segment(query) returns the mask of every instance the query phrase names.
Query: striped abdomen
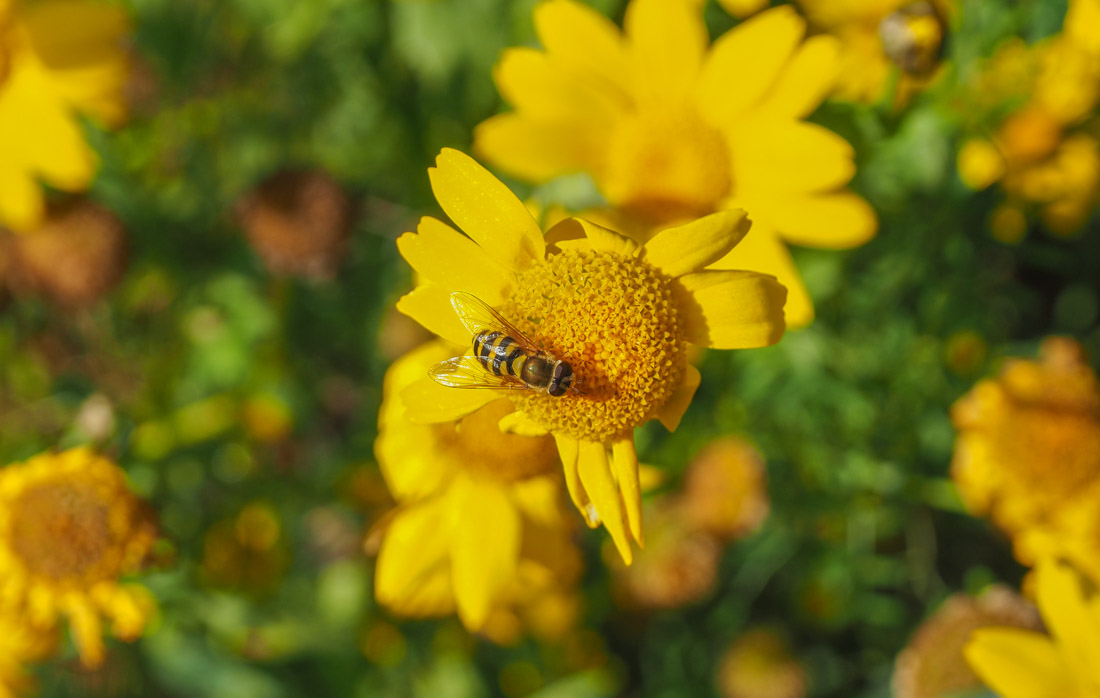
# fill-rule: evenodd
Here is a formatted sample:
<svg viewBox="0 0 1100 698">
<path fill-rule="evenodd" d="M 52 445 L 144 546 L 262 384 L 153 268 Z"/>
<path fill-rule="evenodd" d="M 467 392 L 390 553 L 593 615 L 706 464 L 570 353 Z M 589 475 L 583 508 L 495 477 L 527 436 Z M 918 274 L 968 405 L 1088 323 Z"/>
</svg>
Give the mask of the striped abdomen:
<svg viewBox="0 0 1100 698">
<path fill-rule="evenodd" d="M 493 330 L 483 330 L 473 337 L 473 353 L 486 370 L 496 375 L 509 375 L 522 378 L 522 371 L 528 356 L 526 352 L 520 348 L 514 339 L 499 331 Z"/>
</svg>

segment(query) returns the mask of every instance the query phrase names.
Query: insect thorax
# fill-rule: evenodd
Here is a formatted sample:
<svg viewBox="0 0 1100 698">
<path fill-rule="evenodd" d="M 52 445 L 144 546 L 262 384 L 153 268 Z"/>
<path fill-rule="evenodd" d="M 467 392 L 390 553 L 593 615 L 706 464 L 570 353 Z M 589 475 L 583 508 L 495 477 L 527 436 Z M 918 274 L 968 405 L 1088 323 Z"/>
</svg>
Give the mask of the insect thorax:
<svg viewBox="0 0 1100 698">
<path fill-rule="evenodd" d="M 541 356 L 529 356 L 523 366 L 521 374 L 522 380 L 529 386 L 542 390 L 548 386 L 552 377 L 555 362 L 547 359 Z"/>
</svg>

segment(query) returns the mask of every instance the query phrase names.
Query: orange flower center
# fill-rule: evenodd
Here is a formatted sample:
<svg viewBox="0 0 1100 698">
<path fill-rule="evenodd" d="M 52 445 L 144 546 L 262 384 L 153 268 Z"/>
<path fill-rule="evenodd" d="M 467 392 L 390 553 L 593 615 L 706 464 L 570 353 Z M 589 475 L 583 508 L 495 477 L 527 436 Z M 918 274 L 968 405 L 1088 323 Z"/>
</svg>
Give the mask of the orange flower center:
<svg viewBox="0 0 1100 698">
<path fill-rule="evenodd" d="M 67 482 L 51 482 L 29 488 L 13 503 L 11 514 L 12 528 L 10 538 L 14 553 L 21 559 L 31 573 L 56 581 L 77 581 L 103 562 L 114 546 L 109 523 L 109 505 L 94 488 Z"/>
<path fill-rule="evenodd" d="M 512 396 L 518 408 L 551 431 L 586 440 L 608 441 L 655 417 L 681 381 L 686 366 L 686 344 L 669 280 L 643 261 L 606 252 L 569 250 L 551 255 L 522 273 L 502 310 L 520 329 L 558 359 L 571 363 L 577 389 L 557 398 L 527 390 Z"/>
</svg>

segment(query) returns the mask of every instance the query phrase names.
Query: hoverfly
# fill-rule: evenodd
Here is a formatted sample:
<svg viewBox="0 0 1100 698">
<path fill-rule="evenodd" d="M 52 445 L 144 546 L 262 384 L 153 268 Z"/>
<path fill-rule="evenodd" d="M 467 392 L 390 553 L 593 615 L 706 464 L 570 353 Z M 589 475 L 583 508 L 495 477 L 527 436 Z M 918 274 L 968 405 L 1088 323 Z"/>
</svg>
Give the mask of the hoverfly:
<svg viewBox="0 0 1100 698">
<path fill-rule="evenodd" d="M 429 369 L 429 376 L 442 385 L 462 388 L 531 389 L 556 397 L 564 396 L 573 386 L 574 377 L 571 365 L 542 349 L 489 305 L 471 294 L 463 292 L 453 292 L 450 297 L 451 303 L 461 322 L 472 335 L 472 354 L 449 359 L 439 363 Z"/>
<path fill-rule="evenodd" d="M 879 27 L 879 34 L 884 54 L 904 71 L 917 76 L 927 75 L 935 68 L 943 52 L 946 23 L 934 4 L 925 0 L 921 0 L 904 6 L 883 19 Z"/>
</svg>

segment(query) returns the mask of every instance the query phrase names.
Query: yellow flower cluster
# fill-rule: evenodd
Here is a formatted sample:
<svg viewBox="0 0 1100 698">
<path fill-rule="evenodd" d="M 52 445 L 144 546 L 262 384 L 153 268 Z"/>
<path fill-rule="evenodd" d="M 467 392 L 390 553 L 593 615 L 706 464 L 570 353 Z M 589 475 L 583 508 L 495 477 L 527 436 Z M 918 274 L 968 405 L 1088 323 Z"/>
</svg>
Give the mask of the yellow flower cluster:
<svg viewBox="0 0 1100 698">
<path fill-rule="evenodd" d="M 1012 537 L 1018 559 L 1029 565 L 1044 556 L 1059 556 L 1072 560 L 1100 582 L 1100 464 L 1100 382 L 1084 360 L 1080 346 L 1068 339 L 1052 338 L 1043 343 L 1039 362 L 1018 359 L 1007 362 L 998 378 L 983 381 L 953 406 L 952 418 L 959 431 L 952 474 L 969 509 L 976 514 L 988 514 L 996 524 Z"/>
<path fill-rule="evenodd" d="M 993 129 L 992 135 L 972 138 L 961 147 L 958 159 L 959 174 L 966 185 L 979 191 L 999 181 L 1007 199 L 990 218 L 995 237 L 1005 242 L 1017 242 L 1026 232 L 1028 213 L 1035 209 L 1045 226 L 1056 235 L 1072 235 L 1080 229 L 1100 199 L 1100 145 L 1087 124 L 1100 99 L 1100 43 L 1096 29 L 1100 20 L 1100 3 L 1096 0 L 1071 0 L 1062 32 L 1029 48 L 1014 40 L 1004 45 L 992 60 L 973 91 L 981 100 L 1028 95 L 1024 102 Z"/>
<path fill-rule="evenodd" d="M 96 158 L 84 137 L 78 115 L 86 115 L 108 126 L 121 122 L 125 110 L 121 92 L 127 76 L 127 59 L 123 42 L 129 31 L 129 19 L 119 6 L 81 0 L 51 0 L 25 4 L 20 0 L 0 1 L 0 154 L 0 226 L 23 232 L 38 226 L 46 211 L 39 181 L 66 192 L 86 190 L 94 174 Z"/>
<path fill-rule="evenodd" d="M 48 453 L 0 469 L 0 611 L 8 623 L 18 623 L 30 637 L 53 631 L 62 615 L 67 620 L 85 666 L 97 666 L 104 658 L 102 621 L 110 619 L 114 635 L 128 641 L 138 638 L 153 610 L 151 597 L 143 587 L 120 584 L 120 577 L 139 571 L 156 538 L 156 530 L 144 505 L 129 490 L 123 472 L 113 463 L 83 447 L 56 454 Z"/>
</svg>

